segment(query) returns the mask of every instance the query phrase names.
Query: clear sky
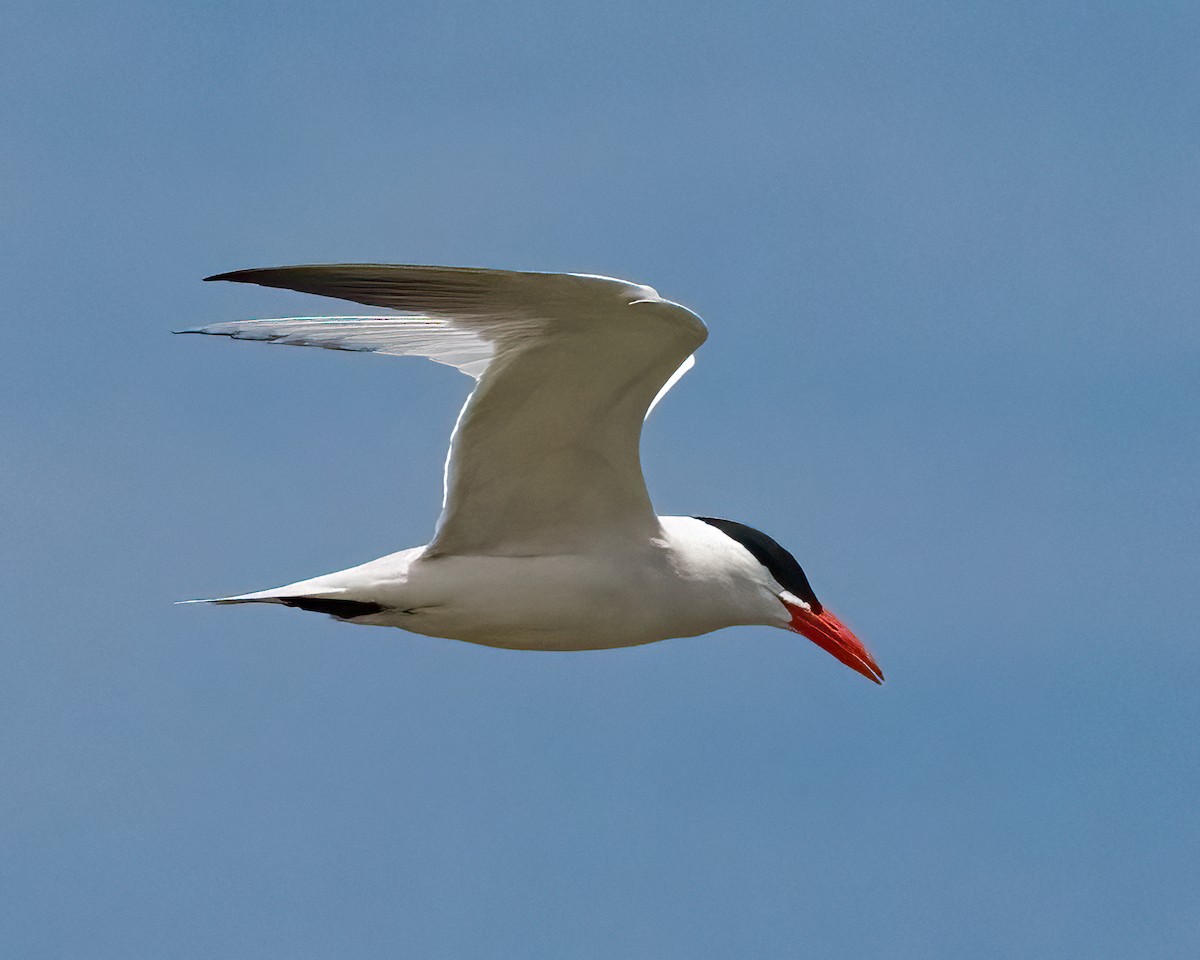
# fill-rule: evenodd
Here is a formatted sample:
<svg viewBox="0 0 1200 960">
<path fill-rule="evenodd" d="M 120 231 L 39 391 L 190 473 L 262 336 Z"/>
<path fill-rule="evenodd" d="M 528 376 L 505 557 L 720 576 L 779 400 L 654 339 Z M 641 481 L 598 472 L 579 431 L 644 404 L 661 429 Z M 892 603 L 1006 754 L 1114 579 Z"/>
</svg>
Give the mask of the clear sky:
<svg viewBox="0 0 1200 960">
<path fill-rule="evenodd" d="M 0 361 L 0 596 L 5 621 L 0 693 L 0 955 L 17 958 L 904 958 L 1194 958 L 1200 950 L 1196 633 L 1200 463 L 1198 9 L 1195 3 L 987 2 L 592 3 L 18 2 L 5 14 L 0 185 L 4 335 Z M 244 317 L 356 311 L 333 301 L 198 280 L 225 269 L 325 261 L 420 262 L 605 273 L 648 283 L 706 317 L 712 338 L 645 431 L 645 469 L 660 513 L 728 516 L 764 529 L 797 554 L 820 597 L 870 644 L 890 679 L 878 689 L 795 635 L 755 627 L 617 652 L 556 655 L 495 651 L 281 609 L 172 607 L 172 600 L 265 588 L 425 542 L 438 512 L 443 446 L 470 381 L 434 363 L 169 336 L 170 329 Z"/>
</svg>

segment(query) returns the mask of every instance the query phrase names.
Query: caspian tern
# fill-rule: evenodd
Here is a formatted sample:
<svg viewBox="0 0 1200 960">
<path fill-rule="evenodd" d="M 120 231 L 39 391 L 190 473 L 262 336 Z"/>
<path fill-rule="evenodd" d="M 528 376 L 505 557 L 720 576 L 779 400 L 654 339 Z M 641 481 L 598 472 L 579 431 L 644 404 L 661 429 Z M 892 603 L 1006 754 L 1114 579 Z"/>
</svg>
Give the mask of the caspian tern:
<svg viewBox="0 0 1200 960">
<path fill-rule="evenodd" d="M 412 632 L 504 648 L 571 651 L 632 646 L 739 625 L 769 625 L 801 634 L 876 684 L 884 678 L 872 655 L 847 627 L 819 602 L 798 562 L 771 537 L 742 523 L 710 517 L 657 517 L 652 507 L 639 462 L 642 422 L 657 402 L 693 364 L 693 353 L 708 336 L 701 318 L 646 286 L 603 276 L 406 265 L 310 265 L 235 271 L 207 278 L 282 288 L 401 311 L 396 315 L 245 320 L 177 331 L 330 349 L 420 356 L 455 367 L 478 382 L 458 416 L 446 464 L 443 509 L 432 541 L 349 569 L 267 590 L 202 601 L 216 604 L 273 603 L 331 615 L 348 623 L 399 627 Z"/>
</svg>

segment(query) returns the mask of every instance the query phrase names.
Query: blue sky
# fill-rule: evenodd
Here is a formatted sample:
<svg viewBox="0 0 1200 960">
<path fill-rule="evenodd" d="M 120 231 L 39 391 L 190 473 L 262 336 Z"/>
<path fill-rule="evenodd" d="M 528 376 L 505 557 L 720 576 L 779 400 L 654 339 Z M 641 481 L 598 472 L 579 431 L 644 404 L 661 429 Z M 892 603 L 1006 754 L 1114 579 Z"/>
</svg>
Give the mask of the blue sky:
<svg viewBox="0 0 1200 960">
<path fill-rule="evenodd" d="M 1200 195 L 1195 4 L 1016 3 L 550 4 L 236 3 L 192 7 L 119 1 L 105 5 L 21 3 L 6 19 L 0 184 L 5 332 L 0 383 L 0 590 L 7 624 L 0 684 L 0 952 L 13 957 L 843 958 L 1195 956 L 1200 944 L 1196 641 Z M 654 413 L 643 442 L 646 471 L 659 512 L 727 516 L 765 529 L 797 554 L 820 596 L 869 642 L 890 680 L 878 689 L 795 636 L 751 628 L 624 651 L 558 656 L 493 651 L 280 610 L 175 608 L 173 599 L 256 589 L 338 568 L 427 540 L 438 509 L 444 443 L 469 381 L 432 363 L 171 337 L 168 330 L 241 317 L 354 311 L 331 301 L 198 279 L 241 267 L 357 259 L 599 272 L 645 282 L 703 314 L 712 330 L 695 369 Z"/>
</svg>

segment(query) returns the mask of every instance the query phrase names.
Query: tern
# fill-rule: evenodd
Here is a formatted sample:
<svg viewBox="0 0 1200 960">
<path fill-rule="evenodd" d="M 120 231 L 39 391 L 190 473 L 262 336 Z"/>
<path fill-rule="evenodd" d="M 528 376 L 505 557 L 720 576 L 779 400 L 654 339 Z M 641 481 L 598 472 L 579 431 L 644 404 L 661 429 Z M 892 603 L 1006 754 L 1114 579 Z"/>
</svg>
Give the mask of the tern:
<svg viewBox="0 0 1200 960">
<path fill-rule="evenodd" d="M 239 270 L 206 278 L 294 290 L 398 311 L 391 315 L 244 320 L 179 331 L 280 344 L 427 358 L 456 368 L 478 381 L 456 420 L 447 457 L 442 511 L 432 541 L 351 568 L 267 590 L 194 602 L 221 604 L 272 603 L 326 614 L 353 624 L 399 627 L 415 633 L 510 649 L 574 651 L 627 647 L 742 625 L 766 625 L 797 632 L 876 684 L 884 677 L 864 644 L 819 600 L 794 556 L 763 532 L 727 518 L 656 516 L 642 474 L 639 449 L 643 420 L 690 366 L 708 331 L 698 315 L 643 285 L 603 276 L 413 265 L 339 264 Z"/>
</svg>

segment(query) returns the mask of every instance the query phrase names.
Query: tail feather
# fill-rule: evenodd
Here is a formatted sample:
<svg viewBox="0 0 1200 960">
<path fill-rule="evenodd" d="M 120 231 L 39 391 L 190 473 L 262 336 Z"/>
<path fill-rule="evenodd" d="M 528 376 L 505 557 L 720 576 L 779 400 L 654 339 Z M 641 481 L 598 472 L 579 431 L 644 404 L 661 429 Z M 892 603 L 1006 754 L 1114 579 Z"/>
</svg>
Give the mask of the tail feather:
<svg viewBox="0 0 1200 960">
<path fill-rule="evenodd" d="M 379 603 L 331 597 L 301 596 L 267 596 L 245 595 L 235 597 L 179 601 L 180 604 L 199 603 L 208 603 L 216 605 L 223 605 L 247 603 L 275 603 L 312 612 L 324 613 L 339 619 L 348 620 L 380 613 L 387 609 Z"/>
<path fill-rule="evenodd" d="M 207 603 L 220 605 L 246 603 L 272 603 L 329 615 L 342 620 L 353 620 L 378 614 L 386 610 L 387 606 L 370 599 L 373 592 L 370 588 L 377 578 L 363 574 L 362 569 L 381 562 L 388 563 L 388 557 L 369 564 L 253 592 L 200 600 L 181 601 L 185 603 Z"/>
</svg>

